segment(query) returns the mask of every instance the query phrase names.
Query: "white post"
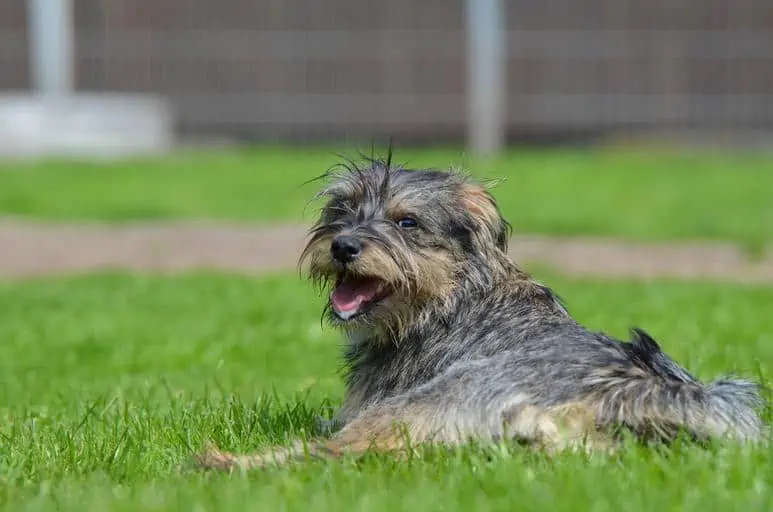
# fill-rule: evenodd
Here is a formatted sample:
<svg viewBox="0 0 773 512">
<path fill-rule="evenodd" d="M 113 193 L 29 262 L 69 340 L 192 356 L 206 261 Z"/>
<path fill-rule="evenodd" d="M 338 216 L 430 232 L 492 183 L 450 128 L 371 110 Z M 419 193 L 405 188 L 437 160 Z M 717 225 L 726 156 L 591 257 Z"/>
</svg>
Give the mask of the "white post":
<svg viewBox="0 0 773 512">
<path fill-rule="evenodd" d="M 133 154 L 157 153 L 170 150 L 174 141 L 174 115 L 167 101 L 153 95 L 77 91 L 75 81 L 75 29 L 73 8 L 76 0 L 26 0 L 30 53 L 31 94 L 13 94 L 9 99 L 0 96 L 0 157 L 4 155 L 37 156 L 41 155 L 62 156 L 118 157 Z"/>
<path fill-rule="evenodd" d="M 482 156 L 494 155 L 505 146 L 505 129 L 507 101 L 506 80 L 507 53 L 506 28 L 504 0 L 466 0 L 467 39 L 468 103 L 468 145 L 472 152 Z"/>
<path fill-rule="evenodd" d="M 49 98 L 69 96 L 72 92 L 74 84 L 73 77 L 73 50 L 74 44 L 72 10 L 71 0 L 28 0 L 28 15 L 32 66 L 31 71 L 33 86 L 37 93 Z"/>
</svg>

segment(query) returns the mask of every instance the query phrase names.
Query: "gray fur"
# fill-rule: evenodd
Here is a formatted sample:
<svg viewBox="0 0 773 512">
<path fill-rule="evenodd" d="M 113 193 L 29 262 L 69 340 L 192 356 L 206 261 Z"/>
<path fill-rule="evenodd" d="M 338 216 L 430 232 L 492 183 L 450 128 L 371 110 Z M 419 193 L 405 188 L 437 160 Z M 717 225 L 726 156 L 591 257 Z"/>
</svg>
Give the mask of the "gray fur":
<svg viewBox="0 0 773 512">
<path fill-rule="evenodd" d="M 328 320 L 346 336 L 347 395 L 333 423 L 324 425 L 326 436 L 305 448 L 301 443 L 259 454 L 234 455 L 211 448 L 197 459 L 202 467 L 221 469 L 259 467 L 303 458 L 305 454 L 328 456 L 369 449 L 393 450 L 407 447 L 393 432 L 399 423 L 415 442 L 461 443 L 472 438 L 494 440 L 508 438 L 536 448 L 557 449 L 576 446 L 615 448 L 620 430 L 626 430 L 643 440 L 670 442 L 682 433 L 700 441 L 726 436 L 741 441 L 759 441 L 767 431 L 757 412 L 764 405 L 757 383 L 728 377 L 704 384 L 666 355 L 649 335 L 635 328 L 630 343 L 585 328 L 571 316 L 551 289 L 536 282 L 507 257 L 508 227 L 491 195 L 465 175 L 452 171 L 423 170 L 411 171 L 391 166 L 390 161 L 367 160 L 363 166 L 352 163 L 325 177 L 330 181 L 320 195 L 328 199 L 300 260 L 309 264 L 309 277 L 327 290 L 349 279 L 376 278 L 392 294 L 375 296 L 374 304 L 344 321 L 328 304 Z M 354 261 L 341 262 L 331 255 L 331 241 L 340 235 L 359 237 L 365 249 Z M 406 215 L 417 222 L 404 223 Z"/>
<path fill-rule="evenodd" d="M 511 397 L 523 398 L 516 406 L 531 405 L 542 408 L 577 402 L 592 404 L 599 429 L 623 425 L 641 436 L 671 440 L 681 431 L 701 439 L 725 435 L 747 440 L 760 439 L 764 428 L 756 409 L 763 405 L 756 383 L 738 379 L 722 379 L 704 385 L 664 353 L 655 341 L 639 329 L 633 330 L 630 344 L 587 329 L 572 318 L 550 289 L 534 282 L 508 260 L 499 242 L 507 227 L 502 220 L 493 239 L 478 238 L 479 245 L 468 251 L 459 249 L 479 234 L 450 191 L 470 178 L 453 172 L 392 170 L 380 162 L 370 162 L 370 167 L 348 169 L 336 177 L 328 191 L 332 198 L 323 216 L 323 228 L 350 229 L 354 223 L 377 234 L 383 231 L 386 196 L 416 192 L 427 209 L 421 213 L 430 218 L 431 237 L 458 237 L 436 243 L 450 248 L 461 261 L 459 284 L 449 297 L 424 305 L 425 311 L 404 335 L 383 341 L 381 332 L 347 329 L 349 342 L 344 356 L 349 370 L 347 382 L 351 397 L 337 417 L 342 427 L 364 412 L 390 404 L 418 404 L 438 410 L 436 431 L 463 426 L 470 435 L 496 436 L 514 406 Z M 354 190 L 365 191 L 357 203 L 346 202 Z M 383 237 L 394 247 L 392 234 Z M 407 242 L 399 251 L 413 250 Z"/>
</svg>

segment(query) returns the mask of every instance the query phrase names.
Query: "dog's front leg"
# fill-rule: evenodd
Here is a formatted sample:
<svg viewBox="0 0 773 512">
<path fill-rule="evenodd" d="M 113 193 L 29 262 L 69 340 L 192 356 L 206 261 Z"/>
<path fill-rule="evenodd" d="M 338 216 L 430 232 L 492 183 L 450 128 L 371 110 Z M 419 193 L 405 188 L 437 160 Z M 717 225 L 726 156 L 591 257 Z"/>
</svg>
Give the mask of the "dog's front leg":
<svg viewBox="0 0 773 512">
<path fill-rule="evenodd" d="M 259 469 L 274 466 L 279 466 L 307 458 L 317 458 L 328 455 L 323 440 L 316 440 L 309 442 L 298 440 L 285 447 L 276 447 L 260 452 L 241 454 L 225 452 L 210 444 L 199 454 L 194 457 L 194 466 L 199 469 L 207 470 L 226 471 Z"/>
<path fill-rule="evenodd" d="M 342 428 L 330 438 L 319 438 L 306 442 L 299 440 L 286 447 L 275 447 L 266 451 L 247 454 L 239 454 L 222 451 L 211 445 L 193 459 L 197 468 L 224 471 L 256 469 L 283 465 L 308 459 L 335 458 L 347 455 L 357 456 L 371 450 L 378 452 L 392 452 L 401 451 L 409 447 L 408 436 L 421 419 L 417 417 L 412 418 L 409 411 L 393 407 L 376 407 L 363 413 Z"/>
</svg>

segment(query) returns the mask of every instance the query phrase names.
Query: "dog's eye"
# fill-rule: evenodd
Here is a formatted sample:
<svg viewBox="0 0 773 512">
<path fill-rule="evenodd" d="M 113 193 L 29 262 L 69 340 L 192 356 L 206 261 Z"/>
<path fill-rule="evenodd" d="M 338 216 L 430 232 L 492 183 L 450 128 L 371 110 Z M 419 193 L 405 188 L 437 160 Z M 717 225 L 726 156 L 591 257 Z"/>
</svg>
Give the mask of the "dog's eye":
<svg viewBox="0 0 773 512">
<path fill-rule="evenodd" d="M 418 226 L 418 222 L 414 219 L 410 217 L 404 217 L 402 218 L 401 218 L 397 221 L 397 225 L 402 228 L 414 228 Z"/>
</svg>

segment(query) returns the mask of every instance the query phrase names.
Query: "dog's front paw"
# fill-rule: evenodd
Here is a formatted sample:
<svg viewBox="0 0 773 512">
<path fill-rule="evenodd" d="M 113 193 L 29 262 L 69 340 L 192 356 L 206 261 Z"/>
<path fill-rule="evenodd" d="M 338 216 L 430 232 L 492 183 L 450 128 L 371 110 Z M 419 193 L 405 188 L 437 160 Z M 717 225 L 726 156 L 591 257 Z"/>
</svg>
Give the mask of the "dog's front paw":
<svg viewBox="0 0 773 512">
<path fill-rule="evenodd" d="M 223 452 L 212 443 L 207 443 L 202 451 L 193 457 L 192 466 L 196 469 L 202 470 L 230 472 L 240 467 L 238 455 L 227 452 Z"/>
</svg>

